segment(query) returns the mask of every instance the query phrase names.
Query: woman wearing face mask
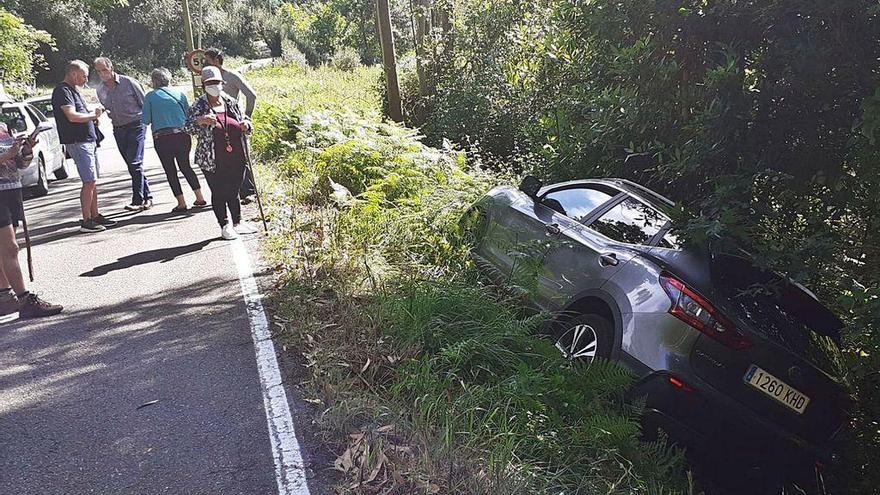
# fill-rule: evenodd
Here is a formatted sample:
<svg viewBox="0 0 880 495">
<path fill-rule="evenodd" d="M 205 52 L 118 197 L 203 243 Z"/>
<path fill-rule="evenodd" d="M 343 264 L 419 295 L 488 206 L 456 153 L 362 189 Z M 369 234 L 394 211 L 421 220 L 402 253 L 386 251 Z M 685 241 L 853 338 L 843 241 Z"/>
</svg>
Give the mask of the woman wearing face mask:
<svg viewBox="0 0 880 495">
<path fill-rule="evenodd" d="M 198 138 L 195 156 L 195 161 L 202 171 L 212 194 L 211 201 L 213 210 L 220 226 L 222 238 L 229 240 L 238 237 L 237 228 L 241 229 L 241 207 L 237 196 L 243 180 L 246 164 L 244 145 L 245 134 L 251 131 L 251 121 L 240 108 L 236 100 L 223 93 L 223 78 L 218 68 L 209 66 L 202 69 L 202 81 L 206 94 L 198 98 L 189 110 L 184 129 Z"/>
</svg>

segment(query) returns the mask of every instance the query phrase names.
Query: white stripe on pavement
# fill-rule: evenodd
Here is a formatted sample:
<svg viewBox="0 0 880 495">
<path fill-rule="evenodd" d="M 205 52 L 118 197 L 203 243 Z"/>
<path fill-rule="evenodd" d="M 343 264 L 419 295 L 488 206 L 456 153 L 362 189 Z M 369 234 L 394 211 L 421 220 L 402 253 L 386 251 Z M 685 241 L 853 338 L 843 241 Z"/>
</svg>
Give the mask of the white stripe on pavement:
<svg viewBox="0 0 880 495">
<path fill-rule="evenodd" d="M 296 438 L 294 425 L 285 390 L 282 381 L 274 346 L 272 341 L 267 318 L 261 301 L 262 297 L 253 275 L 249 256 L 245 246 L 240 238 L 231 242 L 232 253 L 238 272 L 243 296 L 246 304 L 256 356 L 276 473 L 279 495 L 309 495 L 304 466 L 299 444 Z"/>
</svg>

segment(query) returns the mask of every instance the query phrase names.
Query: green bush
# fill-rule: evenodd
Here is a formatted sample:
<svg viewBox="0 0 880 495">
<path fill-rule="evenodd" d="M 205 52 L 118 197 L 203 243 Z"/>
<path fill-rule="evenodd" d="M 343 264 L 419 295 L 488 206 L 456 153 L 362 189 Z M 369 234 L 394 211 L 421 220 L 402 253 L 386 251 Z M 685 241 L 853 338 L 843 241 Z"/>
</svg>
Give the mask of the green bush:
<svg viewBox="0 0 880 495">
<path fill-rule="evenodd" d="M 686 223 L 686 233 L 693 238 L 721 235 L 752 251 L 759 262 L 807 285 L 844 320 L 845 380 L 849 381 L 859 402 L 850 429 L 853 458 L 841 464 L 856 470 L 835 477 L 847 487 L 836 490 L 862 494 L 878 483 L 880 444 L 875 413 L 880 407 L 875 378 L 880 370 L 880 321 L 874 311 L 880 281 L 880 211 L 875 200 L 880 189 L 880 148 L 876 147 L 880 110 L 876 62 L 880 56 L 880 44 L 864 42 L 880 38 L 880 9 L 872 0 L 817 2 L 776 0 L 759 5 L 728 0 L 708 3 L 626 0 L 510 2 L 496 6 L 473 0 L 456 6 L 455 52 L 435 69 L 436 91 L 423 99 L 423 128 L 430 144 L 449 138 L 481 154 L 488 164 L 504 163 L 557 180 L 598 176 L 620 176 L 641 182 L 689 208 L 697 216 Z M 624 157 L 633 152 L 648 153 L 657 162 L 634 168 L 624 166 Z"/>
<path fill-rule="evenodd" d="M 357 111 L 344 103 L 352 94 L 351 73 L 326 69 L 302 72 L 287 68 L 255 72 L 255 83 L 269 93 L 257 117 L 255 147 L 263 156 L 274 157 L 267 202 L 274 230 L 268 244 L 270 260 L 285 269 L 281 319 L 297 321 L 297 348 L 304 352 L 313 372 L 308 391 L 324 405 L 320 423 L 334 429 L 346 452 L 337 468 L 353 478 L 340 489 L 365 483 L 356 473 L 376 469 L 369 459 L 384 459 L 380 465 L 397 474 L 397 485 L 405 494 L 444 488 L 448 493 L 673 493 L 687 489 L 680 455 L 662 441 L 647 443 L 639 439 L 639 408 L 623 403 L 621 395 L 633 378 L 616 364 L 596 363 L 588 369 L 570 368 L 550 343 L 534 334 L 544 317 L 521 315 L 518 303 L 504 299 L 480 284 L 457 226 L 463 211 L 502 177 L 490 175 L 466 161 L 463 152 L 426 146 L 416 131 L 379 121 L 377 97 Z M 266 125 L 288 114 L 299 114 L 296 137 L 289 148 L 277 148 Z M 371 88 L 378 70 L 357 82 Z M 281 89 L 270 83 L 284 77 L 292 87 Z M 356 457 L 364 442 L 369 442 L 370 456 Z M 344 467 L 360 461 L 358 470 Z"/>
<path fill-rule="evenodd" d="M 493 298 L 472 279 L 465 283 L 423 282 L 409 284 L 381 298 L 376 309 L 377 324 L 402 347 L 412 346 L 417 350 L 414 359 L 399 368 L 390 390 L 413 410 L 415 424 L 422 425 L 446 452 L 468 453 L 484 462 L 496 475 L 486 486 L 475 483 L 458 491 L 469 493 L 575 493 L 580 492 L 632 494 L 648 493 L 650 489 L 685 491 L 687 483 L 679 477 L 683 459 L 662 441 L 647 443 L 640 441 L 639 410 L 625 404 L 622 394 L 633 381 L 629 371 L 614 363 L 596 362 L 588 367 L 570 366 L 549 341 L 535 336 L 542 317 L 520 318 L 512 309 L 513 305 Z"/>
<path fill-rule="evenodd" d="M 355 49 L 346 47 L 338 50 L 331 56 L 331 65 L 338 70 L 347 72 L 351 72 L 362 66 L 361 61 L 361 56 Z"/>
<path fill-rule="evenodd" d="M 281 43 L 281 47 L 282 59 L 284 62 L 305 67 L 308 63 L 306 57 L 298 48 L 295 42 L 288 38 L 284 38 Z"/>
</svg>

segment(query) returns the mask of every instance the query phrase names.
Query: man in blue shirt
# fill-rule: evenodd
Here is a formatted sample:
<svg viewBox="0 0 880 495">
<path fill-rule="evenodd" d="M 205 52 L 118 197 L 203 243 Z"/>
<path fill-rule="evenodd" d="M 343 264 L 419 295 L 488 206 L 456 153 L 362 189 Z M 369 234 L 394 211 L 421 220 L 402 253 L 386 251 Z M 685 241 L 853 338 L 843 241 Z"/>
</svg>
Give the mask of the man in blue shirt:
<svg viewBox="0 0 880 495">
<path fill-rule="evenodd" d="M 104 110 L 100 107 L 89 111 L 78 89 L 88 81 L 88 65 L 79 60 L 73 60 L 67 64 L 64 80 L 55 87 L 52 96 L 53 111 L 60 140 L 75 163 L 82 182 L 82 187 L 80 195 L 82 214 L 81 232 L 99 232 L 116 223 L 100 214 L 98 208 L 96 183 L 98 174 L 97 139 L 95 124 Z"/>
<path fill-rule="evenodd" d="M 130 211 L 139 211 L 152 208 L 153 200 L 148 179 L 143 169 L 143 162 L 145 135 L 145 127 L 142 122 L 142 116 L 144 97 L 144 90 L 137 81 L 129 77 L 115 73 L 112 63 L 107 57 L 98 57 L 93 63 L 102 81 L 96 89 L 98 98 L 108 113 L 113 124 L 117 148 L 127 164 L 132 180 L 132 202 L 124 208 Z"/>
</svg>

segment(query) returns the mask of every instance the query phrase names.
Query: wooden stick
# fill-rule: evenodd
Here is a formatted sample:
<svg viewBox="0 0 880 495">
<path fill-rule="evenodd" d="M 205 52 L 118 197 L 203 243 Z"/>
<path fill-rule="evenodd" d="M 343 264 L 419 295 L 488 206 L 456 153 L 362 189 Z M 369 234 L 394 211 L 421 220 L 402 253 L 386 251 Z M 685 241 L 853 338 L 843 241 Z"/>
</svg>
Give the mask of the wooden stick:
<svg viewBox="0 0 880 495">
<path fill-rule="evenodd" d="M 24 212 L 22 208 L 22 219 L 21 219 L 25 241 L 26 250 L 27 256 L 27 261 L 30 283 L 35 281 L 34 272 L 31 241 L 29 234 L 27 222 L 24 216 Z"/>
<path fill-rule="evenodd" d="M 251 177 L 253 177 L 253 184 L 254 194 L 256 198 L 259 211 L 264 229 L 267 234 L 268 230 L 267 222 L 265 217 L 260 194 L 256 182 L 256 176 L 255 176 L 252 164 L 249 146 L 249 139 L 247 135 L 243 135 L 243 139 L 246 158 L 247 166 L 251 173 Z"/>
</svg>

